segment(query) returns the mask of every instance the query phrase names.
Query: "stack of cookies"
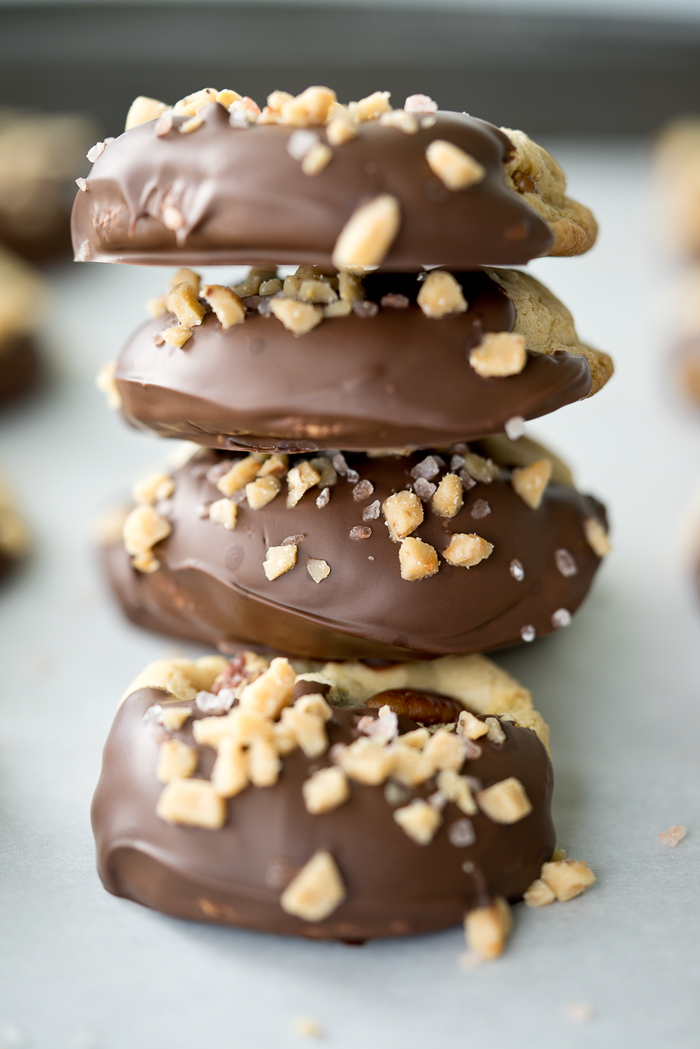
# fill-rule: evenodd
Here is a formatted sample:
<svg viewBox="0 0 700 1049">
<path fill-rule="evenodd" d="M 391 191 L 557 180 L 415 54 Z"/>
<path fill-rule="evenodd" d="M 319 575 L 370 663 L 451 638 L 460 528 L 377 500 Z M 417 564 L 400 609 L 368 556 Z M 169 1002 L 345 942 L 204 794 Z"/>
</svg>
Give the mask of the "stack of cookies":
<svg viewBox="0 0 700 1049">
<path fill-rule="evenodd" d="M 484 958 L 500 953 L 509 928 L 509 900 L 539 905 L 575 896 L 594 879 L 586 864 L 557 855 L 550 813 L 552 778 L 546 726 L 524 688 L 481 653 L 536 639 L 568 625 L 608 548 L 605 508 L 577 491 L 566 464 L 523 435 L 524 422 L 597 392 L 613 372 L 609 357 L 579 342 L 569 311 L 541 284 L 514 266 L 545 254 L 574 255 L 592 246 L 597 228 L 589 210 L 565 196 L 566 182 L 557 162 L 520 132 L 504 131 L 464 114 L 441 112 L 430 98 L 417 94 L 394 110 L 385 91 L 344 107 L 327 87 L 311 87 L 298 96 L 273 91 L 264 109 L 233 91 L 205 89 L 171 106 L 142 97 L 133 102 L 124 135 L 92 148 L 90 178 L 80 180 L 72 221 L 77 260 L 181 266 L 117 361 L 102 368 L 99 383 L 130 424 L 190 443 L 178 466 L 141 479 L 118 531 L 105 539 L 104 556 L 112 586 L 128 618 L 148 629 L 213 646 L 222 654 L 154 663 L 127 689 L 107 745 L 93 812 L 100 875 L 109 891 L 176 916 L 345 941 L 434 930 L 465 920 L 468 942 Z M 195 267 L 244 264 L 251 268 L 235 285 L 203 282 Z"/>
</svg>

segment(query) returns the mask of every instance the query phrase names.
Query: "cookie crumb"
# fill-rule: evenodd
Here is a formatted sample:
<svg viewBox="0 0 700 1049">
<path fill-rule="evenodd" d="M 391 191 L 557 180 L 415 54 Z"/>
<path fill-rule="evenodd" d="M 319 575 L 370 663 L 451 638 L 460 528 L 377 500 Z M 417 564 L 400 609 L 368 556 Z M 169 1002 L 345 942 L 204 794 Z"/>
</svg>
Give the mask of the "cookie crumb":
<svg viewBox="0 0 700 1049">
<path fill-rule="evenodd" d="M 662 844 L 675 849 L 679 843 L 687 835 L 687 828 L 678 824 L 677 826 L 672 826 L 667 830 L 658 834 L 658 839 Z"/>
<path fill-rule="evenodd" d="M 564 1005 L 562 1011 L 565 1018 L 571 1022 L 576 1023 L 586 1023 L 591 1021 L 594 1017 L 594 1010 L 589 1002 L 571 1002 Z"/>
<path fill-rule="evenodd" d="M 298 1016 L 291 1022 L 290 1027 L 293 1034 L 301 1037 L 318 1039 L 323 1037 L 323 1029 L 317 1020 L 310 1016 Z"/>
<path fill-rule="evenodd" d="M 501 897 L 497 897 L 492 904 L 472 910 L 465 917 L 464 928 L 467 945 L 481 960 L 489 960 L 497 957 L 502 953 L 512 926 L 512 919 L 509 906 L 506 900 Z"/>
</svg>

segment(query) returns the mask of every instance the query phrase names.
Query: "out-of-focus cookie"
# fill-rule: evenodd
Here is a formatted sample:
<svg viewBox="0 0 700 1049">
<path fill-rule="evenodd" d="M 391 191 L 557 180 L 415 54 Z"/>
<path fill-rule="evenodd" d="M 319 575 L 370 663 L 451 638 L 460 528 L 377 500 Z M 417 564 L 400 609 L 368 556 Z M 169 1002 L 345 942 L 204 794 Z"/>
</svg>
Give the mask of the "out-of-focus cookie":
<svg viewBox="0 0 700 1049">
<path fill-rule="evenodd" d="M 41 372 L 41 365 L 34 334 L 39 320 L 44 296 L 43 284 L 36 272 L 21 259 L 0 247 L 0 405 L 13 401 L 32 389 L 38 382 Z"/>
<path fill-rule="evenodd" d="M 406 659 L 486 650 L 529 641 L 567 625 L 580 604 L 607 548 L 605 511 L 599 503 L 571 488 L 569 475 L 543 449 L 529 442 L 493 439 L 480 445 L 459 445 L 448 451 L 377 457 L 337 453 L 292 457 L 255 453 L 245 458 L 205 451 L 174 472 L 151 475 L 133 489 L 137 503 L 123 526 L 121 542 L 108 545 L 105 552 L 111 583 L 128 617 L 139 624 L 195 640 L 227 646 L 257 646 L 305 657 Z"/>
<path fill-rule="evenodd" d="M 91 809 L 100 876 L 108 891 L 177 917 L 242 926 L 278 933 L 353 941 L 431 931 L 465 921 L 470 944 L 485 958 L 501 952 L 509 929 L 508 903 L 523 898 L 551 857 L 555 841 L 550 812 L 552 773 L 546 746 L 547 731 L 526 690 L 482 655 L 376 669 L 360 664 L 299 664 L 242 653 L 229 663 L 218 657 L 154 663 L 128 688 L 105 747 L 102 772 Z"/>
<path fill-rule="evenodd" d="M 14 499 L 9 488 L 0 474 L 0 580 L 12 570 L 28 553 L 30 544 L 29 532 L 24 520 L 17 507 Z"/>
<path fill-rule="evenodd" d="M 661 235 L 674 254 L 688 258 L 700 258 L 700 117 L 686 117 L 676 120 L 667 126 L 656 143 L 655 156 L 656 195 L 660 213 Z"/>
<path fill-rule="evenodd" d="M 235 288 L 204 285 L 192 270 L 182 270 L 173 277 L 174 289 L 148 306 L 157 316 L 131 338 L 118 362 L 107 392 L 132 424 L 215 447 L 309 452 L 332 445 L 346 450 L 438 446 L 502 431 L 507 425 L 540 416 L 597 391 L 613 372 L 610 357 L 579 342 L 570 312 L 541 284 L 517 270 L 492 270 L 453 274 L 445 270 L 419 274 L 380 273 L 350 280 L 346 274 L 303 267 L 282 282 L 274 270 L 257 270 Z"/>
</svg>

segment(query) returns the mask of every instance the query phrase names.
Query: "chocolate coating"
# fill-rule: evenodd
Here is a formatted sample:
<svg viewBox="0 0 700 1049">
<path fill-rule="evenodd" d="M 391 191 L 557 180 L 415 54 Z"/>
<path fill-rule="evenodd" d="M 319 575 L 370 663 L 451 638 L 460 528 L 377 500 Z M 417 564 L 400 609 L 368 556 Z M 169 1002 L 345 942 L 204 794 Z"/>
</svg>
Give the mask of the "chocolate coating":
<svg viewBox="0 0 700 1049">
<path fill-rule="evenodd" d="M 361 524 L 364 506 L 412 483 L 411 469 L 426 453 L 395 459 L 348 455 L 348 463 L 375 486 L 373 494 L 363 502 L 354 501 L 352 484 L 339 477 L 325 509 L 316 507 L 314 488 L 292 510 L 286 508 L 284 492 L 258 512 L 241 505 L 236 529 L 230 532 L 201 515 L 221 495 L 205 476 L 208 468 L 226 455 L 209 452 L 173 473 L 177 488 L 165 509 L 172 522 L 172 534 L 153 549 L 162 567 L 147 575 L 134 570 L 120 545 L 107 549 L 111 583 L 128 617 L 139 624 L 192 640 L 233 646 L 264 647 L 303 657 L 326 659 L 382 658 L 400 659 L 484 651 L 521 642 L 522 627 L 533 624 L 539 636 L 553 631 L 552 614 L 562 607 L 573 613 L 584 597 L 600 562 L 584 538 L 583 521 L 593 513 L 605 519 L 601 505 L 564 485 L 550 483 L 538 510 L 531 510 L 504 477 L 465 492 L 463 507 L 451 521 L 438 517 L 426 505 L 424 521 L 414 534 L 443 552 L 454 532 L 477 533 L 495 545 L 491 556 L 472 569 L 453 567 L 441 560 L 440 571 L 430 578 L 409 582 L 399 576 L 399 544 L 392 543 L 382 517 L 367 523 L 373 533 L 368 539 L 350 539 L 350 529 Z M 302 533 L 296 568 L 269 582 L 262 568 L 267 548 Z M 304 568 L 308 558 L 323 558 L 331 567 L 330 575 L 317 585 Z M 556 549 L 570 550 L 579 570 L 564 578 L 555 561 Z M 482 517 L 471 516 L 477 500 L 488 501 L 491 512 Z M 510 572 L 511 560 L 520 559 L 526 575 L 520 582 Z"/>
<path fill-rule="evenodd" d="M 0 407 L 26 395 L 38 385 L 41 374 L 41 363 L 34 339 L 30 334 L 13 337 L 0 347 Z"/>
<path fill-rule="evenodd" d="M 546 253 L 554 240 L 548 225 L 504 183 L 503 163 L 513 148 L 505 135 L 490 124 L 462 114 L 439 112 L 433 125 L 411 136 L 373 121 L 361 125 L 357 138 L 334 149 L 332 161 L 319 175 L 308 177 L 286 149 L 294 128 L 276 125 L 231 128 L 226 110 L 216 102 L 204 109 L 204 124 L 189 135 L 178 132 L 185 118 L 175 117 L 173 130 L 162 137 L 155 136 L 153 121 L 134 127 L 110 143 L 95 163 L 87 180 L 87 191 L 77 193 L 72 216 L 73 245 L 80 260 L 149 264 L 211 265 L 260 262 L 329 264 L 338 235 L 357 206 L 380 194 L 392 194 L 401 202 L 402 226 L 382 265 L 384 269 L 415 271 L 426 265 L 441 265 L 468 270 L 482 264 L 520 264 Z M 450 193 L 433 174 L 424 155 L 430 141 L 445 138 L 467 152 L 486 168 L 484 180 L 468 189 Z M 163 208 L 176 207 L 184 220 L 177 234 L 163 224 Z"/>
<path fill-rule="evenodd" d="M 119 710 L 104 750 L 103 767 L 92 805 L 92 822 L 97 848 L 99 874 L 108 891 L 176 917 L 243 926 L 269 932 L 354 941 L 432 931 L 459 923 L 466 911 L 498 894 L 516 901 L 539 874 L 541 864 L 551 856 L 555 841 L 551 817 L 552 769 L 545 748 L 533 731 L 502 722 L 506 740 L 500 746 L 481 739 L 482 757 L 466 762 L 464 770 L 487 786 L 513 775 L 521 781 L 534 809 L 527 817 L 509 826 L 494 823 L 480 812 L 471 819 L 477 840 L 469 847 L 451 845 L 448 828 L 464 815 L 452 802 L 445 805 L 443 823 L 428 846 L 416 845 L 396 823 L 382 788 L 352 782 L 350 800 L 322 816 L 307 813 L 300 788 L 313 769 L 330 764 L 328 754 L 311 760 L 298 750 L 284 758 L 282 775 L 275 787 L 248 788 L 230 800 L 228 822 L 218 831 L 171 825 L 158 818 L 155 809 L 162 787 L 155 775 L 159 746 L 142 715 L 150 706 L 170 698 L 158 689 L 143 689 L 130 695 Z M 347 890 L 347 899 L 324 922 L 308 923 L 283 911 L 279 893 L 318 849 L 328 850 L 336 861 Z M 369 711 L 336 710 L 327 726 L 330 744 L 357 739 L 357 717 Z M 198 775 L 210 776 L 214 755 L 211 749 L 202 747 Z M 192 718 L 174 736 L 193 746 Z M 415 789 L 414 796 L 427 797 L 436 790 L 434 779 Z M 401 718 L 401 732 L 418 726 Z"/>
<path fill-rule="evenodd" d="M 251 312 L 243 323 L 225 330 L 210 312 L 182 349 L 153 341 L 174 320 L 169 316 L 148 322 L 132 338 L 118 360 L 116 379 L 127 421 L 165 436 L 189 439 L 215 448 L 308 451 L 333 446 L 351 450 L 444 445 L 501 431 L 511 417 L 535 418 L 588 395 L 592 385 L 587 359 L 567 353 L 531 354 L 521 374 L 504 378 L 481 378 L 469 364 L 469 354 L 486 332 L 512 331 L 516 319 L 514 305 L 483 271 L 457 274 L 469 306 L 468 312 L 437 320 L 426 317 L 415 302 L 420 285 L 413 274 L 375 274 L 364 280 L 368 299 L 376 303 L 392 291 L 409 297 L 408 308 L 381 307 L 374 317 L 351 316 L 327 321 L 297 338 L 276 319 Z"/>
</svg>

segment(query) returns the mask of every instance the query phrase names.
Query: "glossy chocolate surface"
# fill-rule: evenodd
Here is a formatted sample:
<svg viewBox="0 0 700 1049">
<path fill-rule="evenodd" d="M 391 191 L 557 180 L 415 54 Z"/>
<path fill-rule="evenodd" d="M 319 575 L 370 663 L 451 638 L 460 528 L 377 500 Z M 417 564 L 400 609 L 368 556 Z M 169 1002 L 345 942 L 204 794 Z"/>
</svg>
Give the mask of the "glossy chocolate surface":
<svg viewBox="0 0 700 1049">
<path fill-rule="evenodd" d="M 314 769 L 330 764 L 329 753 L 311 760 L 298 750 L 284 758 L 281 776 L 275 787 L 249 787 L 228 802 L 228 821 L 219 831 L 166 824 L 155 812 L 162 786 L 155 777 L 159 743 L 142 715 L 152 705 L 169 699 L 165 692 L 148 688 L 131 694 L 118 712 L 104 751 L 102 774 L 93 800 L 92 817 L 101 879 L 108 891 L 176 917 L 243 926 L 276 933 L 356 941 L 368 938 L 427 932 L 459 923 L 467 910 L 499 894 L 511 900 L 519 899 L 551 854 L 556 840 L 551 819 L 552 768 L 544 747 L 533 731 L 502 722 L 506 740 L 499 745 L 480 739 L 481 757 L 465 762 L 463 772 L 478 778 L 484 787 L 513 775 L 522 782 L 534 810 L 512 826 L 494 823 L 480 812 L 472 818 L 476 841 L 466 848 L 451 844 L 449 830 L 464 814 L 451 802 L 443 808 L 443 823 L 427 847 L 414 843 L 397 824 L 383 788 L 351 782 L 351 798 L 339 808 L 321 815 L 310 815 L 305 808 L 300 787 Z M 279 896 L 293 876 L 320 849 L 328 850 L 336 861 L 347 890 L 347 899 L 324 922 L 308 923 L 283 911 Z M 358 712 L 337 709 L 327 727 L 331 744 L 356 739 Z M 203 746 L 197 775 L 210 776 L 214 752 Z M 174 736 L 193 746 L 192 718 Z M 427 797 L 435 791 L 434 779 L 411 791 L 415 797 Z M 418 727 L 402 717 L 400 732 Z"/>
<path fill-rule="evenodd" d="M 316 506 L 317 489 L 310 490 L 293 509 L 286 509 L 284 491 L 258 512 L 242 503 L 233 532 L 208 520 L 206 507 L 221 496 L 205 474 L 225 454 L 209 452 L 172 474 L 177 484 L 172 498 L 161 508 L 172 520 L 172 534 L 153 549 L 162 567 L 149 575 L 135 571 L 120 544 L 106 550 L 111 583 L 128 617 L 141 625 L 193 640 L 223 645 L 267 648 L 298 656 L 323 659 L 385 658 L 398 659 L 476 652 L 520 643 L 523 628 L 531 624 L 539 636 L 553 631 L 552 614 L 563 607 L 573 614 L 583 599 L 600 562 L 584 538 L 583 521 L 594 513 L 605 521 L 602 505 L 564 485 L 550 483 L 538 510 L 526 506 L 505 476 L 489 484 L 478 483 L 464 494 L 464 506 L 451 521 L 436 516 L 426 504 L 424 521 L 413 534 L 443 552 L 453 533 L 476 533 L 495 545 L 491 556 L 472 569 L 450 566 L 441 559 L 437 575 L 411 582 L 400 578 L 399 545 L 392 542 L 382 517 L 363 523 L 363 508 L 414 482 L 410 472 L 426 452 L 399 459 L 348 455 L 348 463 L 374 485 L 374 493 L 360 503 L 353 498 L 353 484 L 340 476 L 324 509 Z M 296 567 L 270 582 L 262 571 L 267 548 L 301 533 Z M 308 574 L 305 563 L 310 557 L 326 560 L 331 574 L 318 585 Z M 577 572 L 565 578 L 557 566 L 554 552 L 562 548 L 574 555 Z M 360 524 L 372 529 L 369 539 L 350 539 L 350 529 Z M 525 577 L 519 582 L 510 571 L 513 559 L 521 561 Z"/>
<path fill-rule="evenodd" d="M 246 129 L 230 127 L 227 111 L 216 102 L 204 109 L 204 124 L 191 134 L 181 134 L 178 129 L 185 118 L 175 117 L 173 131 L 156 137 L 154 121 L 139 125 L 110 143 L 92 167 L 85 192 L 77 192 L 72 219 L 73 245 L 79 260 L 155 264 L 211 265 L 260 262 L 329 264 L 337 238 L 355 208 L 381 193 L 396 196 L 402 211 L 401 228 L 382 265 L 387 270 L 417 271 L 426 265 L 441 265 L 468 270 L 482 264 L 520 264 L 546 253 L 554 240 L 549 227 L 504 182 L 503 163 L 512 147 L 504 134 L 488 123 L 458 113 L 438 112 L 435 121 L 412 136 L 372 121 L 361 125 L 356 139 L 334 148 L 332 160 L 320 174 L 308 177 L 286 149 L 294 128 L 277 125 L 257 125 Z M 433 175 L 424 153 L 433 139 L 447 139 L 474 157 L 487 170 L 483 181 L 465 190 L 451 192 Z M 163 224 L 163 212 L 176 207 L 184 221 L 177 234 Z"/>
<path fill-rule="evenodd" d="M 469 364 L 469 354 L 486 332 L 512 331 L 515 320 L 514 305 L 484 272 L 457 273 L 469 306 L 467 312 L 437 320 L 426 317 L 414 301 L 421 286 L 413 274 L 376 274 L 364 280 L 368 300 L 377 304 L 390 293 L 405 295 L 411 304 L 403 309 L 380 305 L 375 317 L 350 316 L 327 321 L 297 338 L 276 319 L 251 311 L 243 323 L 225 330 L 210 312 L 182 349 L 155 343 L 161 331 L 176 322 L 170 314 L 146 324 L 130 339 L 117 364 L 116 379 L 127 421 L 167 437 L 185 438 L 214 448 L 307 451 L 332 446 L 351 450 L 442 445 L 500 432 L 511 417 L 535 418 L 588 395 L 592 383 L 586 358 L 563 352 L 551 356 L 531 353 L 520 375 L 482 379 Z"/>
</svg>

